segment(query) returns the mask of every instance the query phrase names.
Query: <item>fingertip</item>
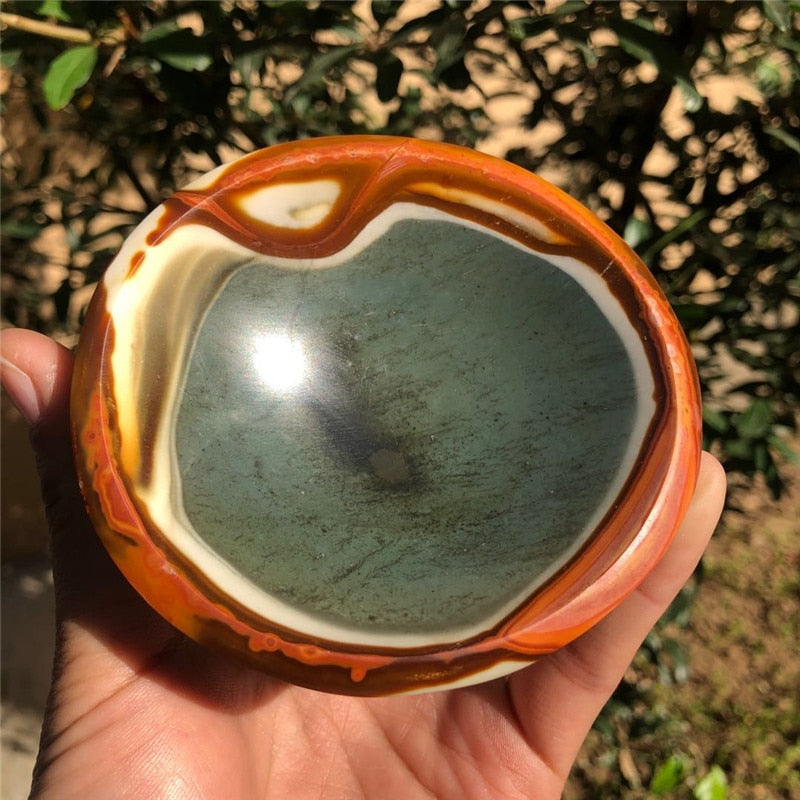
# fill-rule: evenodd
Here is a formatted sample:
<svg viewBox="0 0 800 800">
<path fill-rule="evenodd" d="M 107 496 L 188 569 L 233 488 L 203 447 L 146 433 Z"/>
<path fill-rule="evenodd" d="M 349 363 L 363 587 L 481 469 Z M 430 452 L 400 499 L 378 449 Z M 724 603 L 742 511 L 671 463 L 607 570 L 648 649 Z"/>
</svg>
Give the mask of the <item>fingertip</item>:
<svg viewBox="0 0 800 800">
<path fill-rule="evenodd" d="M 39 398 L 29 375 L 10 358 L 6 358 L 6 352 L 3 348 L 0 352 L 0 381 L 9 398 L 29 425 L 36 425 L 41 413 L 41 405 Z"/>
<path fill-rule="evenodd" d="M 11 328 L 0 331 L 0 380 L 9 397 L 29 424 L 36 427 L 62 415 L 68 410 L 70 385 L 73 359 L 71 352 L 47 336 L 29 330 Z"/>
<path fill-rule="evenodd" d="M 727 477 L 724 468 L 717 458 L 708 452 L 703 451 L 701 455 L 701 460 L 696 493 L 696 497 L 704 498 L 718 506 L 721 513 L 727 491 Z"/>
<path fill-rule="evenodd" d="M 661 614 L 691 576 L 706 549 L 719 521 L 724 505 L 726 489 L 726 475 L 719 461 L 709 453 L 703 452 L 695 492 L 684 517 L 670 545 L 662 558 L 638 588 L 633 598 L 628 603 L 636 603 L 644 596 Z M 655 615 L 650 623 L 656 623 Z"/>
<path fill-rule="evenodd" d="M 702 452 L 700 466 L 695 491 L 684 518 L 676 536 L 678 545 L 674 541 L 670 549 L 675 550 L 685 538 L 704 540 L 705 544 L 711 538 L 723 510 L 727 487 L 727 476 L 721 464 L 714 456 L 707 452 Z"/>
</svg>

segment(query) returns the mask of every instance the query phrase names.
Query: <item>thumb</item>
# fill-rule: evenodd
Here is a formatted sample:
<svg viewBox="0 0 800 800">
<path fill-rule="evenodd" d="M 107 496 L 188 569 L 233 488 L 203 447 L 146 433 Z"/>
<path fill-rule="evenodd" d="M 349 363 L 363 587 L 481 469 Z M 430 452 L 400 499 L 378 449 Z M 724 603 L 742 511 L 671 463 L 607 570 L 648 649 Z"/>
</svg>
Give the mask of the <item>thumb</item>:
<svg viewBox="0 0 800 800">
<path fill-rule="evenodd" d="M 0 379 L 11 400 L 34 430 L 68 424 L 69 391 L 73 359 L 69 351 L 48 337 L 31 331 L 11 328 L 0 331 Z"/>
<path fill-rule="evenodd" d="M 49 507 L 57 503 L 59 495 L 63 493 L 65 478 L 74 486 L 75 482 L 69 434 L 69 396 L 73 359 L 70 351 L 44 335 L 21 329 L 7 329 L 0 332 L 0 380 L 9 397 L 29 424 L 46 505 Z"/>
<path fill-rule="evenodd" d="M 21 329 L 6 329 L 0 332 L 0 380 L 10 399 L 28 422 L 51 536 L 52 559 L 57 591 L 57 606 L 61 612 L 68 611 L 71 588 L 79 589 L 80 577 L 89 567 L 105 557 L 86 514 L 75 471 L 69 429 L 69 400 L 73 359 L 69 350 L 44 335 Z"/>
</svg>

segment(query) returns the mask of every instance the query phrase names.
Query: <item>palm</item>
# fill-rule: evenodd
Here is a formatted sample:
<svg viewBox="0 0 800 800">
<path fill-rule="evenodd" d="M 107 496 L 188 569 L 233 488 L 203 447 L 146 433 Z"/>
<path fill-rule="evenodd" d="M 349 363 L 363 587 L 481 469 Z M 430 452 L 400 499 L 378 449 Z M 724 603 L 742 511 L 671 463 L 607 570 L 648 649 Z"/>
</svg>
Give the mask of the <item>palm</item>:
<svg viewBox="0 0 800 800">
<path fill-rule="evenodd" d="M 83 602 L 77 618 L 64 621 L 63 655 L 69 666 L 63 671 L 50 730 L 61 732 L 48 746 L 40 764 L 42 797 L 52 791 L 59 797 L 107 797 L 182 796 L 179 787 L 190 796 L 213 798 L 322 797 L 530 797 L 530 786 L 540 787 L 542 797 L 557 797 L 563 780 L 542 764 L 515 718 L 516 712 L 507 681 L 500 681 L 477 688 L 428 695 L 360 700 L 298 689 L 211 654 L 167 626 L 124 584 L 108 563 L 105 582 Z M 91 559 L 101 563 L 108 557 L 95 549 Z M 74 792 L 63 792 L 67 778 Z"/>
<path fill-rule="evenodd" d="M 65 731 L 51 749 L 59 755 L 44 773 L 42 797 L 50 789 L 59 797 L 146 797 L 187 795 L 207 798 L 402 797 L 531 797 L 531 786 L 540 787 L 542 797 L 557 797 L 562 781 L 541 764 L 509 712 L 509 701 L 503 684 L 442 694 L 363 701 L 293 688 L 255 673 L 205 659 L 185 639 L 171 637 L 163 651 L 134 674 L 110 655 L 103 679 L 87 670 L 85 682 L 72 685 L 54 722 Z M 67 779 L 74 790 L 69 795 L 62 790 Z"/>
<path fill-rule="evenodd" d="M 507 679 L 472 688 L 422 695 L 362 700 L 323 694 L 293 687 L 208 652 L 167 625 L 128 586 L 98 542 L 85 515 L 73 471 L 67 435 L 67 399 L 72 357 L 51 341 L 25 331 L 3 332 L 3 382 L 31 421 L 51 527 L 59 632 L 56 673 L 36 774 L 33 796 L 68 798 L 301 798 L 530 797 L 558 798 L 580 742 L 648 630 L 693 569 L 717 521 L 724 491 L 724 478 L 712 458 L 706 457 L 695 499 L 673 547 L 641 588 L 608 618 L 570 646 Z"/>
<path fill-rule="evenodd" d="M 72 611 L 62 622 L 64 668 L 59 677 L 47 744 L 38 767 L 40 796 L 113 798 L 182 795 L 210 798 L 397 797 L 530 797 L 530 786 L 539 787 L 541 797 L 557 797 L 564 779 L 544 765 L 517 720 L 520 710 L 513 701 L 514 681 L 498 681 L 478 687 L 436 694 L 363 700 L 323 694 L 290 686 L 205 650 L 164 623 L 125 582 L 97 542 L 81 510 L 81 526 L 72 526 L 69 573 L 58 575 L 61 597 Z"/>
</svg>

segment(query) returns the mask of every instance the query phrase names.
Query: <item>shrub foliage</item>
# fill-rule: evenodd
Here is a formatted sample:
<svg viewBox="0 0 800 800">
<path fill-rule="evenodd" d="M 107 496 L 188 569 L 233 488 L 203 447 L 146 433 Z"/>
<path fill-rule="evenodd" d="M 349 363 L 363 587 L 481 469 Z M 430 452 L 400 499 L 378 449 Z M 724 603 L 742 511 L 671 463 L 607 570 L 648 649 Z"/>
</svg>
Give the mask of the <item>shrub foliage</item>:
<svg viewBox="0 0 800 800">
<path fill-rule="evenodd" d="M 5 136 L 3 156 L 3 312 L 5 320 L 67 338 L 76 333 L 91 287 L 130 228 L 152 207 L 199 172 L 246 151 L 291 139 L 332 134 L 374 133 L 419 136 L 490 150 L 560 183 L 627 239 L 658 278 L 694 346 L 706 399 L 706 440 L 732 468 L 750 476 L 761 472 L 775 496 L 782 490 L 780 459 L 793 456 L 783 435 L 796 426 L 800 357 L 798 325 L 800 214 L 800 42 L 797 1 L 726 2 L 411 2 L 78 2 L 5 2 L 2 10 Z"/>
</svg>

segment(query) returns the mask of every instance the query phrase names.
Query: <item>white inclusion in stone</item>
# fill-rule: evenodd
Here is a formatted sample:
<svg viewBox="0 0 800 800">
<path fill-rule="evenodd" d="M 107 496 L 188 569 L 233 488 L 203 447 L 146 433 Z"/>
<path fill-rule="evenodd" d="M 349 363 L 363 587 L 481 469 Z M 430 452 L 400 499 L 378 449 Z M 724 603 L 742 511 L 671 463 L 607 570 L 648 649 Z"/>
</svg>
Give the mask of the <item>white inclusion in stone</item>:
<svg viewBox="0 0 800 800">
<path fill-rule="evenodd" d="M 253 360 L 257 376 L 265 386 L 274 392 L 291 393 L 300 387 L 306 377 L 306 359 L 302 343 L 292 338 L 285 332 L 258 336 L 253 342 L 254 348 Z"/>
<path fill-rule="evenodd" d="M 329 213 L 340 193 L 340 185 L 336 180 L 327 179 L 314 181 L 278 184 L 255 190 L 240 200 L 239 205 L 242 211 L 249 216 L 262 222 L 279 227 L 293 229 L 309 229 L 322 222 Z"/>
</svg>

